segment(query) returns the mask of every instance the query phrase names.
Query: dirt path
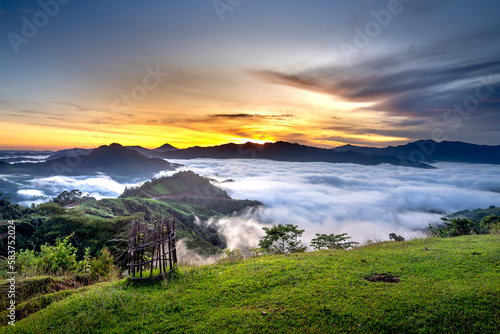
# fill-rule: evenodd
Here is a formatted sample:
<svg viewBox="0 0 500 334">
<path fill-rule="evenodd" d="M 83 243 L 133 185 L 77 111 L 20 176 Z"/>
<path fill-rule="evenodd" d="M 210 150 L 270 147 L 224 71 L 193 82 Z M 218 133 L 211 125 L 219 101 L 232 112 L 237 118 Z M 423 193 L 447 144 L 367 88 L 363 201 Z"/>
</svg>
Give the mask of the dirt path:
<svg viewBox="0 0 500 334">
<path fill-rule="evenodd" d="M 213 197 L 202 195 L 197 195 L 187 192 L 180 192 L 182 193 L 174 194 L 169 194 L 151 197 L 151 199 L 157 200 L 158 199 L 184 199 L 182 198 L 191 199 L 198 199 L 219 200 L 233 200 L 230 198 L 228 198 L 224 196 Z"/>
</svg>

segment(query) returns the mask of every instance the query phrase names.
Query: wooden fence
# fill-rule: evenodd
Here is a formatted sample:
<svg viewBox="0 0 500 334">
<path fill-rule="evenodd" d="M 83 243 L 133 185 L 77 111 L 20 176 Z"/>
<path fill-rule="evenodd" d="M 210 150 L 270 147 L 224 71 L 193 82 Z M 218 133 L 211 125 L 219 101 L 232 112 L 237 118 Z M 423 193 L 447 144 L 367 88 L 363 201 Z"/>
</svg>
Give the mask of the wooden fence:
<svg viewBox="0 0 500 334">
<path fill-rule="evenodd" d="M 130 233 L 128 252 L 128 278 L 132 280 L 153 280 L 162 279 L 174 271 L 177 266 L 176 241 L 175 234 L 175 218 L 170 218 L 166 219 L 159 217 L 153 222 L 142 222 L 138 220 L 133 220 Z"/>
</svg>

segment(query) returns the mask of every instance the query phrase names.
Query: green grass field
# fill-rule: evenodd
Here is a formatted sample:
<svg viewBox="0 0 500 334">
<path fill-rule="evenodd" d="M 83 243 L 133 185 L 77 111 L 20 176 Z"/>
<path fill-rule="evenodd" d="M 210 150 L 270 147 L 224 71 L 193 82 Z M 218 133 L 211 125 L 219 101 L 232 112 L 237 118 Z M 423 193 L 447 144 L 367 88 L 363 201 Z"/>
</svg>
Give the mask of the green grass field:
<svg viewBox="0 0 500 334">
<path fill-rule="evenodd" d="M 433 238 L 400 243 L 390 242 L 369 245 L 348 251 L 326 251 L 254 258 L 239 262 L 197 267 L 181 267 L 171 280 L 148 286 L 134 286 L 122 281 L 89 287 L 81 293 L 73 294 L 16 323 L 15 327 L 2 327 L 0 331 L 8 333 L 342 333 L 500 333 L 500 235 L 459 237 L 447 239 Z M 401 278 L 399 283 L 368 282 L 365 278 L 373 274 L 388 274 Z"/>
</svg>

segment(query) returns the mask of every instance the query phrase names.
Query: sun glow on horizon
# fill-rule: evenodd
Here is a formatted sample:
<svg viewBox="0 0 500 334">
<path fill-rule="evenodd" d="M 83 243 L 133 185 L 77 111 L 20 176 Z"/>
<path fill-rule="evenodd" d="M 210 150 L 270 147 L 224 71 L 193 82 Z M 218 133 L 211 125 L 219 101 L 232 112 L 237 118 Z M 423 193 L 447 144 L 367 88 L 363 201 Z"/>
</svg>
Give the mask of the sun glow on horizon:
<svg viewBox="0 0 500 334">
<path fill-rule="evenodd" d="M 269 140 L 271 139 L 264 140 L 249 138 L 232 138 L 232 142 L 238 144 L 243 144 L 249 142 L 257 144 L 273 143 L 277 141 L 275 140 Z"/>
</svg>

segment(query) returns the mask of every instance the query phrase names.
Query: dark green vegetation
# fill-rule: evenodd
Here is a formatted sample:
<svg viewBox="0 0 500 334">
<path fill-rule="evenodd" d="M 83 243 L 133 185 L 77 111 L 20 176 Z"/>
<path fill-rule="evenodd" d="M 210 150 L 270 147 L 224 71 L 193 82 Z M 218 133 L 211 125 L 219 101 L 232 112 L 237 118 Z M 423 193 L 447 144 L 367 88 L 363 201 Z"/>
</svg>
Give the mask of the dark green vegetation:
<svg viewBox="0 0 500 334">
<path fill-rule="evenodd" d="M 85 214 L 79 207 L 69 209 L 62 207 L 55 203 L 45 203 L 32 208 L 24 208 L 5 201 L 0 207 L 2 222 L 11 219 L 15 220 L 16 242 L 16 247 L 18 251 L 25 249 L 40 251 L 43 244 L 47 243 L 52 245 L 56 243 L 57 238 L 65 238 L 73 233 L 72 244 L 76 247 L 78 256 L 82 259 L 86 248 L 90 248 L 90 252 L 93 257 L 105 246 L 111 249 L 126 247 L 126 243 L 110 241 L 123 234 L 128 233 L 130 220 L 140 215 L 126 217 L 120 216 L 104 219 Z M 0 255 L 4 257 L 7 253 L 7 244 L 3 242 L 0 246 Z M 3 222 L 0 226 L 0 232 L 4 237 L 7 232 L 7 225 Z"/>
<path fill-rule="evenodd" d="M 495 215 L 500 216 L 500 207 L 497 207 L 493 205 L 486 209 L 467 210 L 459 211 L 450 215 L 446 216 L 449 218 L 465 218 L 471 220 L 480 220 L 487 216 L 491 216 Z"/>
<path fill-rule="evenodd" d="M 162 284 L 137 287 L 127 285 L 125 281 L 89 287 L 83 292 L 72 295 L 18 322 L 15 327 L 3 327 L 4 333 L 131 333 L 161 333 L 165 332 L 188 333 L 498 333 L 500 329 L 500 268 L 499 235 L 475 235 L 452 238 L 436 238 L 397 242 L 385 242 L 347 250 L 324 250 L 318 252 L 258 257 L 247 260 L 199 267 L 181 267 L 176 277 Z M 366 278 L 375 274 L 388 274 L 399 278 L 399 283 L 369 282 Z"/>
<path fill-rule="evenodd" d="M 462 218 L 441 218 L 444 223 L 435 227 L 429 224 L 430 231 L 433 235 L 444 238 L 475 234 L 479 235 L 486 234 L 496 234 L 500 233 L 500 216 L 495 215 L 485 216 L 480 220 L 473 220 Z"/>
</svg>

